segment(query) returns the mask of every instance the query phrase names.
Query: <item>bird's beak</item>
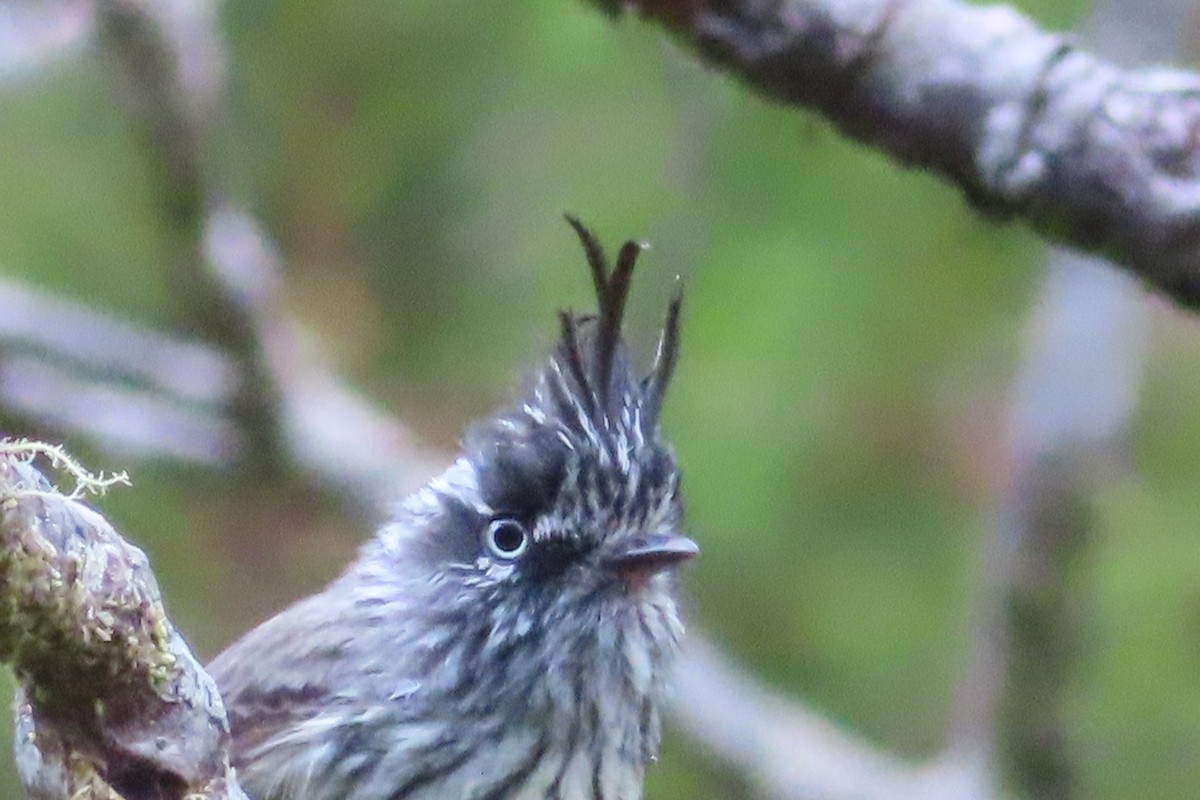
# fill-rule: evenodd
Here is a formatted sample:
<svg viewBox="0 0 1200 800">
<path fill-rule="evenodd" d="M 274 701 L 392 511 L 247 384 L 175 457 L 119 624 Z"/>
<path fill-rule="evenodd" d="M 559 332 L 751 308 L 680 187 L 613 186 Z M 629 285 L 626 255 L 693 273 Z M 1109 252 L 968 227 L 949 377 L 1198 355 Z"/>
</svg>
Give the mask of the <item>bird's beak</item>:
<svg viewBox="0 0 1200 800">
<path fill-rule="evenodd" d="M 653 534 L 648 536 L 636 537 L 622 542 L 605 557 L 605 564 L 622 572 L 653 573 L 672 567 L 695 556 L 699 551 L 698 545 L 690 538 L 677 534 Z"/>
</svg>

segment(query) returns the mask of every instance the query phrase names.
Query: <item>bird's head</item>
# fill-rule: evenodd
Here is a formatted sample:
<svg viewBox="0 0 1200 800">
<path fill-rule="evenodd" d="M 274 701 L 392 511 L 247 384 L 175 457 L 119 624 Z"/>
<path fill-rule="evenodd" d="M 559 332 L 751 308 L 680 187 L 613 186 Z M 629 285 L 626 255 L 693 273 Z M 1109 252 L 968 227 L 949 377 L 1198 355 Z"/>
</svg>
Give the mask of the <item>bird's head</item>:
<svg viewBox="0 0 1200 800">
<path fill-rule="evenodd" d="M 568 217 L 584 245 L 598 300 L 598 313 L 581 318 L 562 311 L 560 340 L 527 398 L 521 404 L 471 429 L 466 439 L 466 455 L 478 487 L 476 511 L 488 521 L 480 533 L 474 567 L 482 584 L 521 586 L 535 592 L 578 591 L 625 594 L 646 589 L 655 576 L 695 554 L 697 546 L 679 532 L 682 519 L 679 474 L 673 452 L 660 433 L 658 417 L 677 357 L 680 298 L 677 294 L 670 305 L 653 366 L 645 377 L 636 374 L 621 337 L 622 319 L 632 271 L 642 246 L 626 242 L 611 273 L 599 244 L 577 220 Z"/>
<path fill-rule="evenodd" d="M 623 314 L 639 244 L 625 243 L 611 271 L 600 245 L 582 223 L 567 217 L 584 246 L 597 297 L 597 314 L 582 317 L 561 313 L 561 337 L 524 400 L 468 430 L 458 461 L 408 502 L 404 518 L 383 530 L 376 542 L 406 574 L 407 591 L 428 627 L 413 626 L 412 635 L 435 662 L 455 665 L 446 671 L 449 687 L 473 669 L 481 684 L 496 683 L 480 692 L 489 705 L 500 701 L 494 692 L 525 691 L 546 675 L 564 697 L 577 692 L 578 676 L 603 668 L 593 679 L 632 687 L 634 697 L 655 697 L 682 630 L 674 597 L 674 567 L 698 552 L 695 544 L 682 533 L 680 478 L 674 454 L 661 435 L 658 419 L 678 354 L 681 297 L 678 292 L 670 304 L 652 368 L 643 376 L 636 373 L 621 337 Z"/>
</svg>

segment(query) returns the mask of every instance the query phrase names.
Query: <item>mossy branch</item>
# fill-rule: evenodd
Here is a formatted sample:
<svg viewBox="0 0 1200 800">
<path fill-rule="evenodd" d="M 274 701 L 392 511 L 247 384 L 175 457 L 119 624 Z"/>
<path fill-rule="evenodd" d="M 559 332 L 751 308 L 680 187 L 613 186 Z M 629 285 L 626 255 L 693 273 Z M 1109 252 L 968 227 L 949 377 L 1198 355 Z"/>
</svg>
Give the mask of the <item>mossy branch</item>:
<svg viewBox="0 0 1200 800">
<path fill-rule="evenodd" d="M 84 505 L 79 498 L 129 481 L 125 475 L 92 475 L 60 447 L 37 442 L 0 440 L 0 659 L 12 666 L 22 686 L 17 708 L 16 762 L 29 796 L 38 800 L 151 800 L 237 800 L 245 797 L 231 775 L 227 754 L 228 725 L 218 691 L 168 619 L 149 562 L 140 550 L 126 542 L 98 512 Z M 75 482 L 71 493 L 61 494 L 34 463 L 39 455 Z"/>
</svg>

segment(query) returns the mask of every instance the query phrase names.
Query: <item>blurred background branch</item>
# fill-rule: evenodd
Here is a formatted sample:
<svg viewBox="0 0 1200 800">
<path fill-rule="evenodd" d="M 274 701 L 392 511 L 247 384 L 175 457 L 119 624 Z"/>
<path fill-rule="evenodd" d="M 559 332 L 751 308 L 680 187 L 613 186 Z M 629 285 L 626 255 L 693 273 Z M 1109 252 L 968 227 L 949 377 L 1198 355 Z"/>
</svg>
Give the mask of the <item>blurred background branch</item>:
<svg viewBox="0 0 1200 800">
<path fill-rule="evenodd" d="M 1071 702 L 1081 666 L 1085 661 L 1094 594 L 1095 496 L 1123 467 L 1124 437 L 1136 406 L 1145 322 L 1145 300 L 1134 283 L 1107 264 L 1064 251 L 1055 251 L 1050 258 L 1048 277 L 1030 325 L 1027 351 L 1009 417 L 1012 469 L 983 558 L 984 609 L 975 637 L 973 664 L 963 682 L 953 745 L 995 769 L 1018 797 L 1063 799 L 1079 796 L 1079 767 L 1072 734 Z"/>
<path fill-rule="evenodd" d="M 93 31 L 93 4 L 91 0 L 46 0 L 42 2 L 6 2 L 0 6 L 0 82 L 14 82 L 40 75 L 60 61 L 79 52 L 88 41 Z"/>
<path fill-rule="evenodd" d="M 1062 249 L 1051 249 L 1046 279 L 1029 325 L 1023 367 L 1017 379 L 1008 423 L 1012 470 L 999 503 L 991 540 L 984 546 L 983 616 L 976 631 L 973 661 L 962 686 L 955 736 L 960 747 L 977 750 L 1019 797 L 1065 800 L 1085 795 L 1071 709 L 1081 671 L 1088 659 L 1088 636 L 1097 589 L 1095 548 L 1099 524 L 1096 502 L 1106 485 L 1128 472 L 1129 432 L 1137 407 L 1146 349 L 1148 309 L 1139 286 L 1101 260 Z M 1104 0 L 1096 5 L 1083 33 L 1100 52 L 1125 62 L 1187 56 L 1186 33 L 1194 9 L 1179 0 Z"/>
</svg>

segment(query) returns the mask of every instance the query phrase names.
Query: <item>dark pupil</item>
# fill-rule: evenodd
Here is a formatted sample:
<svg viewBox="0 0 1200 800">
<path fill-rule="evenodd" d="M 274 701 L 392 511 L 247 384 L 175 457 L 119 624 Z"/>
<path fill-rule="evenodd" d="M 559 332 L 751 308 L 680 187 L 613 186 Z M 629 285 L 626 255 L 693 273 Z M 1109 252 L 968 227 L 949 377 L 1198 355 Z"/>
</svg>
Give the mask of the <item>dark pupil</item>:
<svg viewBox="0 0 1200 800">
<path fill-rule="evenodd" d="M 501 523 L 494 528 L 492 535 L 495 547 L 504 552 L 513 552 L 519 549 L 523 543 L 525 534 L 522 528 L 517 523 Z"/>
</svg>

